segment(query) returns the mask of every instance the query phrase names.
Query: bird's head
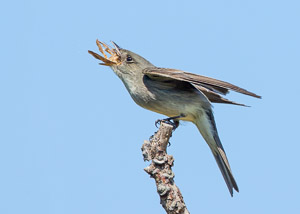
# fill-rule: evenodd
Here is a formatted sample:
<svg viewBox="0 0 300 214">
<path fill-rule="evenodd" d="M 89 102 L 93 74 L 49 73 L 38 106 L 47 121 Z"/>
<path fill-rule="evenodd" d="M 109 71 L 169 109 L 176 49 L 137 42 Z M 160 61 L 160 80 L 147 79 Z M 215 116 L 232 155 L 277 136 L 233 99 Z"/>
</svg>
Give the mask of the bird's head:
<svg viewBox="0 0 300 214">
<path fill-rule="evenodd" d="M 96 39 L 96 43 L 99 49 L 103 56 L 100 55 L 94 52 L 89 50 L 88 52 L 96 58 L 102 61 L 102 63 L 98 63 L 101 65 L 110 66 L 115 73 L 121 78 L 128 75 L 133 75 L 142 74 L 142 70 L 149 67 L 153 67 L 153 65 L 148 61 L 142 57 L 128 50 L 120 48 L 116 43 L 112 42 L 114 48 L 113 48 L 106 44 L 97 40 Z"/>
</svg>

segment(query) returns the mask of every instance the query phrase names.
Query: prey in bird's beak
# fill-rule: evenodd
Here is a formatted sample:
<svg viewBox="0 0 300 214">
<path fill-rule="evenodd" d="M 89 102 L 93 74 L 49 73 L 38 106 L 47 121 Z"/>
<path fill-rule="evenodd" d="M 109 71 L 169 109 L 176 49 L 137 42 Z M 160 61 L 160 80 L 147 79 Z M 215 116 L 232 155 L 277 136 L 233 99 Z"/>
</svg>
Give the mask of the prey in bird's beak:
<svg viewBox="0 0 300 214">
<path fill-rule="evenodd" d="M 116 43 L 112 42 L 113 46 L 114 44 L 115 49 L 112 48 L 108 45 L 102 42 L 100 42 L 97 38 L 96 43 L 99 49 L 99 51 L 104 55 L 102 56 L 94 52 L 89 50 L 88 53 L 89 53 L 95 57 L 95 58 L 100 60 L 104 63 L 98 63 L 101 65 L 109 66 L 116 65 L 120 65 L 121 63 L 121 55 L 120 48 Z M 107 55 L 107 54 L 111 55 L 109 58 Z"/>
</svg>

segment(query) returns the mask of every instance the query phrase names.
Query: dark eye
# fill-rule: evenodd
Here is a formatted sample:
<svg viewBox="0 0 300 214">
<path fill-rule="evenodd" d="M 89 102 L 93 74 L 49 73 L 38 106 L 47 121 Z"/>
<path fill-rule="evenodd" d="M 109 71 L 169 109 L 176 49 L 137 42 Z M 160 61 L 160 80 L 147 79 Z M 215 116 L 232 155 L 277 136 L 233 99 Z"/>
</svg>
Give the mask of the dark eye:
<svg viewBox="0 0 300 214">
<path fill-rule="evenodd" d="M 127 55 L 126 61 L 129 62 L 133 62 L 133 60 L 131 56 L 129 55 Z"/>
</svg>

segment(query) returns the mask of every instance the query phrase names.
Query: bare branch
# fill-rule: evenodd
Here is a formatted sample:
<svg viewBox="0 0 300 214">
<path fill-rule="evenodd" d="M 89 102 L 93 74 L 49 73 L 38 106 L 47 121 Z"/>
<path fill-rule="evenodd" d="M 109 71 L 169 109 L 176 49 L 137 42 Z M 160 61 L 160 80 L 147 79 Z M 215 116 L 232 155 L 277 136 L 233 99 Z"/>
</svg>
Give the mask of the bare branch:
<svg viewBox="0 0 300 214">
<path fill-rule="evenodd" d="M 144 161 L 148 161 L 152 160 L 150 165 L 144 169 L 151 177 L 155 179 L 156 184 L 158 193 L 160 197 L 160 202 L 165 210 L 167 214 L 189 214 L 180 191 L 178 187 L 175 185 L 174 178 L 174 174 L 171 168 L 173 165 L 174 160 L 172 155 L 168 155 L 166 150 L 170 138 L 172 133 L 173 126 L 163 122 L 162 121 L 159 130 L 150 138 L 150 142 L 145 140 L 142 147 L 142 151 L 144 159 Z"/>
</svg>

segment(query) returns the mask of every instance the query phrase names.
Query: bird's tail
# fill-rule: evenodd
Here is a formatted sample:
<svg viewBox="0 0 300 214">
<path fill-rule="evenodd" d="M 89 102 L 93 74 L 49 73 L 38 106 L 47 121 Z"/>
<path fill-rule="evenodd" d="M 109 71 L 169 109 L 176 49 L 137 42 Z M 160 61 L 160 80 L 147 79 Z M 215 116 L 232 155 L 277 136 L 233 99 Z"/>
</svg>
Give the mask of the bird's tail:
<svg viewBox="0 0 300 214">
<path fill-rule="evenodd" d="M 204 114 L 204 111 L 202 115 L 195 123 L 200 132 L 209 146 L 213 154 L 216 161 L 225 181 L 231 195 L 232 197 L 233 195 L 233 189 L 234 189 L 238 192 L 239 190 L 236 182 L 231 171 L 231 169 L 224 149 L 222 145 L 217 132 L 216 125 L 214 119 L 213 114 L 211 110 L 207 110 Z"/>
<path fill-rule="evenodd" d="M 231 196 L 233 196 L 233 187 L 238 193 L 239 191 L 238 187 L 237 185 L 230 168 L 229 163 L 226 156 L 225 151 L 219 148 L 217 149 L 220 151 L 216 152 L 212 151 L 212 152 L 220 170 L 222 174 L 228 188 L 230 192 Z"/>
</svg>

